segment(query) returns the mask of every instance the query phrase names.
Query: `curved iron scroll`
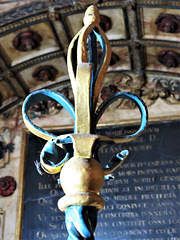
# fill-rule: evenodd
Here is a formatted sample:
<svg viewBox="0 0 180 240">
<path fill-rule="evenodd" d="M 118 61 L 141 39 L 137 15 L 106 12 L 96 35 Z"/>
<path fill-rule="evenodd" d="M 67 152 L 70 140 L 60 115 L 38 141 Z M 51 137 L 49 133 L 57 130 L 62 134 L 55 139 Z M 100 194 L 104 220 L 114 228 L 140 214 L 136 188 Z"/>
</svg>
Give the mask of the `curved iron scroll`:
<svg viewBox="0 0 180 240">
<path fill-rule="evenodd" d="M 49 174 L 61 173 L 58 181 L 61 185 L 65 194 L 58 202 L 58 206 L 60 210 L 65 212 L 66 225 L 69 235 L 68 240 L 75 240 L 82 239 L 93 240 L 97 221 L 97 214 L 104 208 L 104 201 L 99 194 L 105 180 L 113 179 L 111 174 L 125 159 L 128 155 L 128 151 L 124 150 L 117 154 L 110 160 L 104 169 L 98 161 L 98 149 L 109 144 L 120 142 L 128 142 L 138 137 L 144 130 L 147 124 L 148 115 L 146 106 L 142 100 L 132 93 L 123 92 L 117 93 L 97 107 L 97 103 L 102 81 L 109 65 L 111 54 L 110 43 L 99 25 L 100 21 L 98 10 L 95 6 L 90 6 L 85 13 L 84 22 L 84 26 L 73 39 L 69 47 L 67 60 L 68 62 L 68 68 L 75 100 L 75 107 L 63 96 L 59 93 L 48 90 L 42 90 L 31 93 L 24 102 L 23 107 L 23 118 L 26 125 L 32 133 L 48 141 L 45 145 L 40 156 L 40 163 L 36 162 L 39 172 L 41 173 L 40 169 Z M 109 105 L 120 98 L 130 100 L 139 108 L 141 115 L 141 123 L 137 132 L 131 135 L 123 136 L 118 139 L 111 139 L 105 136 L 96 135 L 96 127 L 100 118 Z M 43 100 L 53 100 L 62 105 L 72 116 L 74 120 L 74 133 L 57 136 L 44 130 L 32 123 L 28 115 L 28 111 L 33 104 Z M 97 41 L 99 41 L 103 51 L 101 62 L 98 67 L 97 60 Z M 64 156 L 60 155 L 60 151 L 64 151 Z"/>
</svg>

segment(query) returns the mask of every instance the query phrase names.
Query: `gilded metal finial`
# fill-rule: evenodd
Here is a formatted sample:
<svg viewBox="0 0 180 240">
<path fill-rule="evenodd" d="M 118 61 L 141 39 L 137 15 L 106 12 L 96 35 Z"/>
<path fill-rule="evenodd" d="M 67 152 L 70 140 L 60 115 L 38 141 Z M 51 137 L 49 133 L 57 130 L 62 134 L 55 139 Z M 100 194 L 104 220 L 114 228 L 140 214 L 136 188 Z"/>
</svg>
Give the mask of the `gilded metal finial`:
<svg viewBox="0 0 180 240">
<path fill-rule="evenodd" d="M 49 174 L 61 173 L 59 181 L 65 194 L 58 202 L 58 206 L 61 211 L 65 211 L 67 229 L 69 234 L 68 240 L 79 239 L 86 239 L 93 240 L 97 221 L 97 214 L 104 208 L 104 201 L 99 194 L 104 182 L 109 176 L 124 160 L 128 154 L 127 150 L 120 152 L 110 160 L 104 169 L 99 161 L 97 152 L 100 147 L 110 144 L 131 141 L 140 135 L 146 126 L 147 122 L 147 110 L 143 101 L 133 94 L 124 92 L 116 93 L 97 108 L 97 103 L 101 85 L 110 62 L 111 54 L 111 49 L 109 41 L 99 25 L 100 19 L 98 9 L 92 5 L 86 10 L 84 20 L 84 26 L 75 36 L 72 40 L 69 46 L 67 60 L 69 74 L 75 100 L 74 106 L 64 97 L 60 93 L 47 90 L 40 90 L 29 95 L 24 102 L 23 107 L 23 114 L 24 122 L 31 132 L 47 141 L 40 155 L 40 163 L 35 164 Z M 136 104 L 141 113 L 141 124 L 136 133 L 116 139 L 110 139 L 105 136 L 96 135 L 96 126 L 100 118 L 109 105 L 120 98 L 127 99 Z M 27 114 L 28 109 L 34 104 L 43 100 L 53 100 L 61 104 L 72 116 L 74 120 L 74 133 L 57 136 L 42 129 L 32 123 Z M 102 58 L 100 64 L 97 63 L 97 40 L 99 41 L 103 52 Z M 58 151 L 61 147 L 66 153 L 63 159 L 59 159 Z M 67 144 L 71 144 L 73 151 L 68 151 Z"/>
</svg>

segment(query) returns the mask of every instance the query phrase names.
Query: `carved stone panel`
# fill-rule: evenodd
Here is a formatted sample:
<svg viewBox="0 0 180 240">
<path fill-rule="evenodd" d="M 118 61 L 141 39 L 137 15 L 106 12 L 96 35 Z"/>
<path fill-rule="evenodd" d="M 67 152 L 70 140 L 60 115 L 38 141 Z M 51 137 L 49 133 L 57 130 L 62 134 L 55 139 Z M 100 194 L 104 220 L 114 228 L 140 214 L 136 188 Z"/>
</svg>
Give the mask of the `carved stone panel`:
<svg viewBox="0 0 180 240">
<path fill-rule="evenodd" d="M 179 29 L 179 24 L 180 14 L 179 9 L 163 8 L 153 8 L 145 7 L 140 9 L 141 14 L 141 18 L 142 24 L 141 22 L 142 27 L 141 32 L 142 30 L 142 37 L 145 39 L 163 40 L 174 41 L 179 41 L 180 36 Z"/>
<path fill-rule="evenodd" d="M 113 46 L 111 47 L 112 51 L 111 60 L 109 66 L 108 71 L 121 70 L 130 70 L 131 68 L 129 49 L 128 46 L 121 46 L 115 47 L 117 46 Z M 100 50 L 99 53 L 99 62 L 102 56 L 102 52 Z"/>
<path fill-rule="evenodd" d="M 21 71 L 17 74 L 19 75 L 21 79 L 30 91 L 33 91 L 47 86 L 55 83 L 61 81 L 68 79 L 68 76 L 66 63 L 64 57 L 59 57 L 48 61 L 40 63 L 28 68 Z M 54 72 L 53 73 L 57 72 L 55 73 L 57 74 L 53 74 L 53 78 L 52 79 L 52 74 L 50 71 L 50 69 L 56 69 L 52 71 Z M 51 68 L 47 68 L 43 70 L 43 68 L 46 66 L 51 66 Z M 43 80 L 45 81 L 40 81 L 40 79 L 45 79 Z M 58 69 L 57 71 L 57 67 L 58 65 Z"/>
<path fill-rule="evenodd" d="M 5 106 L 12 102 L 16 101 L 18 99 L 14 90 L 11 86 L 8 81 L 5 80 L 7 79 L 2 79 L 0 82 L 0 109 Z"/>
<path fill-rule="evenodd" d="M 99 9 L 99 11 L 102 16 L 101 18 L 102 20 L 101 26 L 103 26 L 107 36 L 109 40 L 126 39 L 126 32 L 124 18 L 124 14 L 122 8 L 111 8 L 109 9 Z M 72 37 L 81 29 L 83 25 L 83 21 L 84 13 L 79 12 L 79 13 L 74 12 L 76 13 L 67 16 L 66 19 L 70 32 L 71 37 Z"/>
<path fill-rule="evenodd" d="M 58 70 L 54 67 L 50 65 L 43 65 L 38 67 L 37 67 L 33 73 L 32 75 L 35 80 L 38 81 L 54 81 L 56 77 L 57 73 L 58 75 Z"/>
<path fill-rule="evenodd" d="M 114 173 L 115 178 L 114 181 L 107 181 L 101 191 L 101 195 L 105 201 L 105 207 L 99 214 L 95 238 L 99 240 L 118 240 L 116 239 L 131 240 L 158 239 L 159 237 L 163 239 L 178 239 L 179 234 L 178 221 L 179 221 L 178 210 L 179 206 L 178 201 L 179 192 L 178 187 L 179 173 L 178 175 L 179 161 L 178 134 L 179 122 L 165 122 L 167 123 L 149 124 L 145 132 L 141 135 L 139 139 L 128 143 L 117 144 L 113 144 L 99 150 L 99 154 L 100 162 L 105 166 L 110 158 L 123 149 L 128 149 L 130 153 L 125 162 Z M 21 232 L 22 231 L 22 240 L 41 239 L 57 239 L 66 240 L 68 236 L 64 220 L 64 214 L 57 209 L 57 202 L 64 194 L 56 181 L 59 175 L 39 175 L 35 168 L 33 161 L 39 157 L 38 152 L 42 147 L 42 143 L 35 135 L 29 135 L 28 138 L 27 152 L 25 168 L 26 170 L 25 179 L 24 200 L 23 205 L 24 207 Z M 124 135 L 133 133 L 137 130 L 138 126 L 106 127 L 98 129 L 98 134 L 114 138 Z M 31 154 L 28 150 L 31 149 Z"/>
<path fill-rule="evenodd" d="M 180 54 L 178 52 L 174 51 L 167 50 L 165 51 L 160 51 L 158 54 L 158 60 L 160 63 L 168 68 L 178 68 L 180 64 Z"/>
<path fill-rule="evenodd" d="M 6 166 L 7 163 L 8 165 L 10 158 L 10 153 L 13 152 L 14 148 L 13 140 L 12 137 L 12 133 L 8 130 L 10 129 L 5 128 L 1 128 L 0 131 L 0 168 L 2 168 Z"/>
<path fill-rule="evenodd" d="M 48 22 L 43 22 L 41 23 L 36 24 L 29 26 L 31 27 L 24 27 L 11 33 L 9 33 L 1 37 L 1 43 L 0 45 L 4 52 L 4 54 L 7 59 L 6 59 L 11 66 L 14 66 L 28 60 L 50 52 L 59 50 L 60 49 L 57 42 L 53 32 Z M 27 33 L 30 32 L 34 32 L 38 34 L 42 39 L 38 44 L 40 45 L 37 45 L 37 41 L 34 42 L 32 38 L 23 38 L 23 42 L 24 41 L 29 44 L 27 48 L 31 48 L 31 51 L 22 51 L 16 50 L 15 45 L 19 46 L 20 45 L 16 43 L 16 39 L 21 37 L 21 42 L 22 40 L 22 33 Z M 20 46 L 21 49 L 25 49 L 22 44 Z M 32 46 L 29 45 L 31 44 Z"/>
<path fill-rule="evenodd" d="M 167 14 L 161 13 L 157 18 L 155 22 L 156 25 L 157 23 L 157 26 L 158 30 L 166 33 L 171 33 L 173 34 L 180 33 L 180 15 Z"/>
<path fill-rule="evenodd" d="M 4 231 L 5 217 L 5 213 L 0 207 L 0 239 L 3 240 L 4 238 Z"/>
<path fill-rule="evenodd" d="M 145 52 L 147 61 L 146 69 L 149 70 L 161 71 L 168 72 L 175 72 L 180 73 L 180 68 L 179 64 L 180 60 L 180 53 L 179 49 L 168 48 L 158 47 L 149 46 L 145 48 Z"/>
<path fill-rule="evenodd" d="M 31 51 L 39 47 L 42 40 L 41 36 L 36 32 L 32 31 L 28 31 L 24 32 L 20 32 L 14 39 L 13 42 L 13 46 L 14 46 L 16 50 L 23 51 Z"/>
</svg>

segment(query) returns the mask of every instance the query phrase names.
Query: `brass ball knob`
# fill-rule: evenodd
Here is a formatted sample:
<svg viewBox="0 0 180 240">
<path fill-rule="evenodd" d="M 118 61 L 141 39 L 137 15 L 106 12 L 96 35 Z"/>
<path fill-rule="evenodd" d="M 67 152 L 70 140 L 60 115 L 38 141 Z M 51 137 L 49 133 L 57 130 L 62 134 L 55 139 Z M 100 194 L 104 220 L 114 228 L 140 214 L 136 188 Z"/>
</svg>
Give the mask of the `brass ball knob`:
<svg viewBox="0 0 180 240">
<path fill-rule="evenodd" d="M 89 159 L 78 158 L 72 157 L 64 166 L 60 174 L 60 179 L 61 185 L 66 195 L 67 194 L 74 194 L 80 192 L 92 192 L 99 193 L 104 183 L 104 172 L 102 166 L 94 159 L 93 158 Z"/>
</svg>

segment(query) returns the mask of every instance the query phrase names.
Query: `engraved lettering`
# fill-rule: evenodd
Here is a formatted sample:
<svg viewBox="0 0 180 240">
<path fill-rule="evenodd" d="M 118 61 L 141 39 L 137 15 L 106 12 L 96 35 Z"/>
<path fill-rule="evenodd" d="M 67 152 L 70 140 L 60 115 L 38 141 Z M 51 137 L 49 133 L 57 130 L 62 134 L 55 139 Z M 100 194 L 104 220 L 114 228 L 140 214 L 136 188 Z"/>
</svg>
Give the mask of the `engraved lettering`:
<svg viewBox="0 0 180 240">
<path fill-rule="evenodd" d="M 114 173 L 115 179 L 112 181 L 106 181 L 101 191 L 101 195 L 105 201 L 105 207 L 98 215 L 98 221 L 95 236 L 101 240 L 106 239 L 123 239 L 146 240 L 179 240 L 179 230 L 180 220 L 178 216 L 179 202 L 180 178 L 179 174 L 180 166 L 180 158 L 175 155 L 171 155 L 172 149 L 168 153 L 168 148 L 159 143 L 162 137 L 161 123 L 157 128 L 155 124 L 146 128 L 145 132 L 138 138 L 129 143 L 115 144 L 107 146 L 99 151 L 99 156 L 100 160 L 105 166 L 109 158 L 124 149 L 129 150 L 131 155 L 123 163 Z M 64 216 L 57 207 L 57 202 L 64 194 L 57 183 L 58 175 L 49 175 L 45 181 L 46 176 L 37 181 L 36 190 L 39 195 L 37 198 L 39 210 L 35 212 L 35 221 L 46 227 L 37 229 L 33 238 L 38 240 L 61 239 L 67 239 L 68 236 L 64 220 Z M 133 128 L 112 128 L 99 133 L 99 134 L 117 138 L 123 135 L 136 133 L 137 129 Z M 160 149 L 159 154 L 154 155 L 156 146 Z M 168 131 L 165 137 L 168 140 Z M 174 139 L 171 148 L 176 140 Z M 147 158 L 144 157 L 147 152 Z"/>
<path fill-rule="evenodd" d="M 122 192 L 130 192 L 130 187 L 124 187 L 123 189 L 122 187 Z"/>
<path fill-rule="evenodd" d="M 161 211 L 143 211 L 141 212 L 141 216 L 146 217 L 144 216 L 149 216 L 153 217 L 158 216 L 159 217 L 168 216 L 172 216 L 177 213 L 176 212 L 175 210 L 169 211 L 171 210 L 163 210 Z"/>
<path fill-rule="evenodd" d="M 177 168 L 167 168 L 166 171 L 168 173 L 178 173 L 180 171 L 180 167 L 175 167 Z"/>
<path fill-rule="evenodd" d="M 138 191 L 144 191 L 144 186 L 135 186 L 135 189 L 133 190 Z"/>
<path fill-rule="evenodd" d="M 101 193 L 119 193 L 119 188 L 103 188 L 101 191 Z"/>
<path fill-rule="evenodd" d="M 99 222 L 98 221 L 97 226 L 102 228 L 106 227 L 110 227 L 110 223 L 108 222 L 104 222 L 106 221 L 102 222 Z"/>
<path fill-rule="evenodd" d="M 154 134 L 149 134 L 149 141 L 152 142 L 156 140 L 156 135 Z"/>
<path fill-rule="evenodd" d="M 137 174 L 140 175 L 148 175 L 159 174 L 163 174 L 163 170 L 161 169 L 144 169 L 142 170 L 137 170 Z"/>
<path fill-rule="evenodd" d="M 165 182 L 176 182 L 180 181 L 180 176 L 162 176 L 161 178 L 160 176 L 160 181 Z"/>
<path fill-rule="evenodd" d="M 42 222 L 42 221 L 46 221 L 47 219 L 47 217 L 43 214 L 38 214 L 37 216 L 39 221 Z"/>
<path fill-rule="evenodd" d="M 133 200 L 137 200 L 138 199 L 138 195 L 117 195 L 115 196 L 114 194 L 114 199 L 118 201 L 122 201 Z"/>
<path fill-rule="evenodd" d="M 38 204 L 41 205 L 53 205 L 54 204 L 53 199 L 50 199 L 46 198 L 48 199 L 43 198 L 39 198 L 38 200 Z"/>
<path fill-rule="evenodd" d="M 118 209 L 128 209 L 126 210 L 131 209 L 136 209 L 141 208 L 139 209 L 143 208 L 141 209 L 146 208 L 147 208 L 147 204 L 145 203 L 137 203 L 139 204 L 135 203 L 131 203 L 129 204 L 117 204 L 116 207 Z M 114 197 L 116 200 L 115 196 Z"/>
<path fill-rule="evenodd" d="M 122 221 L 112 222 L 112 226 L 114 227 L 127 226 L 131 227 L 136 226 L 145 226 L 145 221 L 143 220 L 138 220 L 136 221 Z"/>
<path fill-rule="evenodd" d="M 158 194 L 145 194 L 141 195 L 141 199 L 144 200 L 145 200 L 149 199 L 147 200 L 152 199 L 162 199 L 165 198 L 163 199 L 169 198 L 169 199 L 173 198 L 177 198 L 177 196 L 173 193 L 167 193 L 161 194 L 162 193 Z"/>
<path fill-rule="evenodd" d="M 112 181 L 108 181 L 106 184 L 109 186 L 115 185 L 128 184 L 129 184 L 129 179 L 124 178 L 122 179 L 116 179 Z"/>
<path fill-rule="evenodd" d="M 40 182 L 39 181 L 38 188 L 39 190 L 50 189 L 52 188 L 51 184 L 44 184 Z"/>
<path fill-rule="evenodd" d="M 155 181 L 155 177 L 150 177 L 146 178 L 133 178 L 133 183 L 154 183 Z"/>
</svg>

